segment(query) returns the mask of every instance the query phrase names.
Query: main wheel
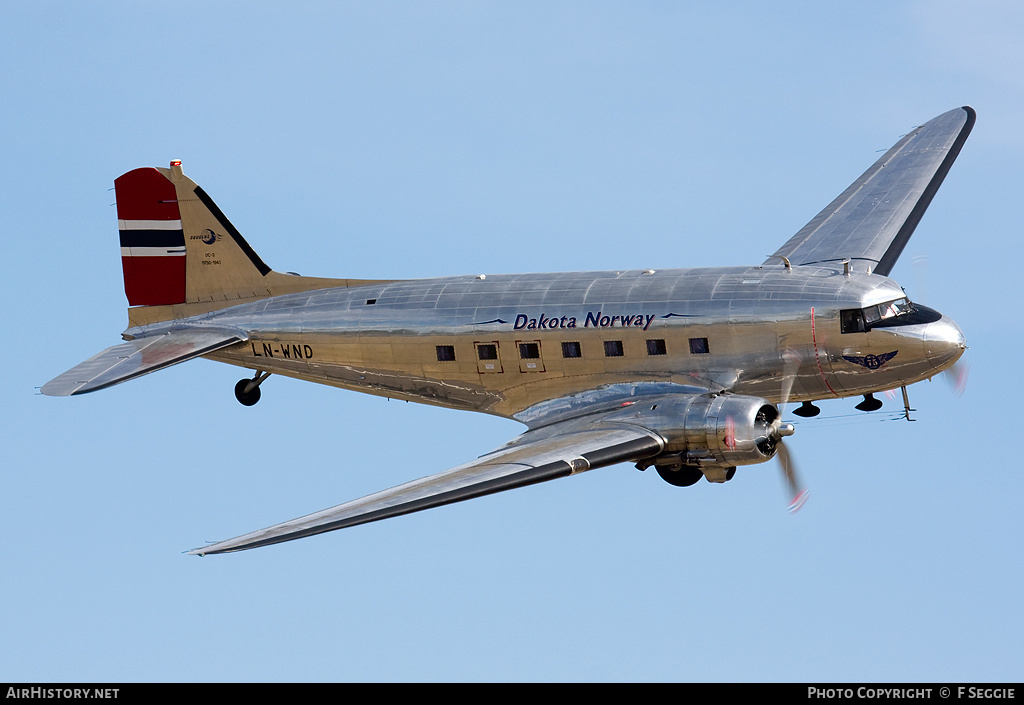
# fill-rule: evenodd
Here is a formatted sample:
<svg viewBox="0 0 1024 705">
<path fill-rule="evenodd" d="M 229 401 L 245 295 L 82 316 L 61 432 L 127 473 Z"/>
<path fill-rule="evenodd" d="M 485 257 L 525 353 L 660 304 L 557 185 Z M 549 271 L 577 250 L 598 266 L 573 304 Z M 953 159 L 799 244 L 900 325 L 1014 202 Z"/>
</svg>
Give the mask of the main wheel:
<svg viewBox="0 0 1024 705">
<path fill-rule="evenodd" d="M 696 483 L 704 476 L 702 471 L 697 467 L 689 465 L 681 465 L 676 469 L 672 469 L 668 466 L 656 466 L 656 470 L 661 478 L 671 485 L 679 487 L 687 487 Z"/>
<path fill-rule="evenodd" d="M 872 392 L 864 395 L 863 401 L 856 405 L 855 408 L 861 411 L 869 412 L 879 410 L 884 404 L 879 400 L 874 398 Z"/>
<path fill-rule="evenodd" d="M 236 398 L 240 403 L 246 406 L 250 406 L 254 405 L 260 400 L 261 394 L 259 386 L 257 386 L 247 393 L 246 388 L 252 380 L 248 379 L 241 379 L 235 386 L 234 390 Z"/>
</svg>

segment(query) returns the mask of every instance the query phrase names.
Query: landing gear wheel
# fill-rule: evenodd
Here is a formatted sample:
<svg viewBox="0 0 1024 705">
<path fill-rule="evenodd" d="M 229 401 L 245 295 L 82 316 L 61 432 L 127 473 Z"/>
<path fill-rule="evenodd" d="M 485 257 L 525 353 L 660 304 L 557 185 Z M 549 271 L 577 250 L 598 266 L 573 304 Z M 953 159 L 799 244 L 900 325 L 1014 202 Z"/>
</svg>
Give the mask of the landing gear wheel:
<svg viewBox="0 0 1024 705">
<path fill-rule="evenodd" d="M 811 403 L 812 402 L 804 401 L 801 406 L 793 411 L 795 415 L 806 418 L 810 418 L 816 416 L 820 413 L 820 408 Z"/>
<path fill-rule="evenodd" d="M 676 469 L 672 469 L 668 466 L 656 466 L 656 470 L 661 478 L 671 485 L 679 487 L 685 487 L 692 486 L 705 476 L 699 468 L 692 466 L 683 465 Z"/>
<path fill-rule="evenodd" d="M 253 406 L 260 400 L 261 394 L 259 386 L 255 386 L 247 393 L 246 388 L 253 381 L 249 379 L 241 379 L 235 386 L 234 390 L 237 400 L 242 404 L 246 406 Z"/>
<path fill-rule="evenodd" d="M 864 400 L 855 406 L 856 409 L 867 412 L 875 411 L 881 408 L 883 404 L 880 400 L 874 398 L 872 393 L 864 394 Z"/>
</svg>

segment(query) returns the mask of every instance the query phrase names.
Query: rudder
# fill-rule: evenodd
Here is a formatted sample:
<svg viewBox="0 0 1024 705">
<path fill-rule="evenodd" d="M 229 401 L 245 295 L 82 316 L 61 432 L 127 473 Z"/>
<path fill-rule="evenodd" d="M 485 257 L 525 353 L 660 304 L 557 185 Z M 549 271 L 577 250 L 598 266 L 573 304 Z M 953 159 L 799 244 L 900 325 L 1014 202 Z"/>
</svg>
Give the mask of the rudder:
<svg viewBox="0 0 1024 705">
<path fill-rule="evenodd" d="M 118 222 L 125 292 L 130 306 L 148 306 L 178 304 L 186 302 L 186 250 L 183 229 L 174 185 L 155 168 L 141 168 L 128 172 L 115 180 Z"/>
</svg>

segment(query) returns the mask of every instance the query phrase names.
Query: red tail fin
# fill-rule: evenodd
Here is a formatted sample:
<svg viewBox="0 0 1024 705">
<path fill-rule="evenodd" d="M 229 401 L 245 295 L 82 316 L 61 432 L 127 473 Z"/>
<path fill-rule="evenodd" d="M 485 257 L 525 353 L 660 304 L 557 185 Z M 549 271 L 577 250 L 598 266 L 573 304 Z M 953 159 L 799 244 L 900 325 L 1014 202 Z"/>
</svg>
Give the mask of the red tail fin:
<svg viewBox="0 0 1024 705">
<path fill-rule="evenodd" d="M 155 168 L 140 168 L 126 173 L 115 180 L 115 187 L 125 290 L 130 306 L 151 306 L 183 303 L 186 299 L 186 247 L 174 184 Z"/>
</svg>

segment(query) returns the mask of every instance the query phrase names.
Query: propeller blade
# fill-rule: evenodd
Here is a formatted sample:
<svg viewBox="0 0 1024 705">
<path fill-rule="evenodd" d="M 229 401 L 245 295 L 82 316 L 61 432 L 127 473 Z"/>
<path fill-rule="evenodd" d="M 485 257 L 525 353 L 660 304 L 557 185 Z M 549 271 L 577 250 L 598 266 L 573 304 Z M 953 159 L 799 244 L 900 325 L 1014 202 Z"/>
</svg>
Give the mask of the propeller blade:
<svg viewBox="0 0 1024 705">
<path fill-rule="evenodd" d="M 943 375 L 948 382 L 952 385 L 956 396 L 961 396 L 965 391 L 969 375 L 970 367 L 969 363 L 963 360 L 959 360 L 946 370 L 944 371 Z"/>
<path fill-rule="evenodd" d="M 777 456 L 780 462 L 782 468 L 783 476 L 792 499 L 788 507 L 788 511 L 792 513 L 800 509 L 804 504 L 808 497 L 808 491 L 803 486 L 798 477 L 794 461 L 790 455 L 786 443 L 780 442 L 778 447 Z"/>
<path fill-rule="evenodd" d="M 780 417 L 783 413 L 790 397 L 795 377 L 801 361 L 799 353 L 795 350 L 791 349 L 786 349 L 781 354 L 784 363 L 783 368 L 783 374 L 780 395 L 780 401 L 778 405 Z"/>
<path fill-rule="evenodd" d="M 736 449 L 735 423 L 732 416 L 726 416 L 726 434 L 724 440 L 725 446 L 731 449 Z"/>
<path fill-rule="evenodd" d="M 952 387 L 956 396 L 961 396 L 965 391 L 970 367 L 968 362 L 962 359 L 943 372 L 944 377 Z M 916 298 L 922 301 L 929 300 L 929 295 L 927 282 L 929 277 L 929 263 L 927 255 L 917 255 L 913 259 L 919 294 Z"/>
</svg>

